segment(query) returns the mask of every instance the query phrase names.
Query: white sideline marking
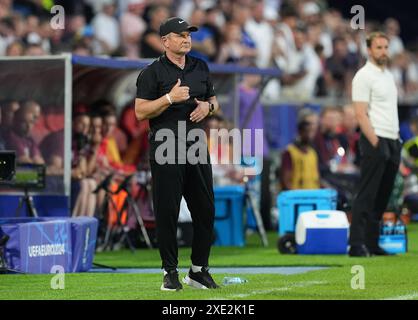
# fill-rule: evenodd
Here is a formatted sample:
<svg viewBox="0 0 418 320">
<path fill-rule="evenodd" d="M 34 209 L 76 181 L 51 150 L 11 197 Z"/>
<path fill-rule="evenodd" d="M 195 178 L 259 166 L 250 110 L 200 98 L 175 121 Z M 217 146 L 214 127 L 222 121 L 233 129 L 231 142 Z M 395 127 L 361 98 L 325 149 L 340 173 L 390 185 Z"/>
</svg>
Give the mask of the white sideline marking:
<svg viewBox="0 0 418 320">
<path fill-rule="evenodd" d="M 384 300 L 410 300 L 417 299 L 418 297 L 418 293 L 416 292 L 412 293 L 407 295 L 399 296 L 392 297 L 382 299 Z"/>
<path fill-rule="evenodd" d="M 263 294 L 267 294 L 275 292 L 288 291 L 292 289 L 298 288 L 302 288 L 315 285 L 320 285 L 328 283 L 329 282 L 321 281 L 306 281 L 304 282 L 300 282 L 293 284 L 289 286 L 270 289 L 268 290 L 260 290 L 252 291 L 246 294 L 239 294 L 229 295 L 226 297 L 231 298 L 245 298 L 250 296 Z M 224 299 L 226 298 L 212 298 L 218 300 Z"/>
</svg>

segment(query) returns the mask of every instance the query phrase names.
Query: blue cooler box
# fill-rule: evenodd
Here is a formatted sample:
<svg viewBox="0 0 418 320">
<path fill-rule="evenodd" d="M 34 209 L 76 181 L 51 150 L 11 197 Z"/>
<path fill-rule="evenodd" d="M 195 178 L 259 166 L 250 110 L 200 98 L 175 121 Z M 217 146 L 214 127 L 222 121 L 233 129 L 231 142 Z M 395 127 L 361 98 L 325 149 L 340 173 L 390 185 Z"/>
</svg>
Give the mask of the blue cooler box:
<svg viewBox="0 0 418 320">
<path fill-rule="evenodd" d="M 349 224 L 346 214 L 341 211 L 322 210 L 320 211 L 314 211 L 306 212 L 299 216 L 296 227 L 296 233 L 295 237 L 296 241 L 296 250 L 298 254 L 346 254 L 348 246 Z"/>
<path fill-rule="evenodd" d="M 277 198 L 277 201 L 279 213 L 279 234 L 282 235 L 295 232 L 295 226 L 300 213 L 315 210 L 335 210 L 337 206 L 337 191 L 332 189 L 319 189 L 315 190 L 294 190 L 281 192 Z"/>
<path fill-rule="evenodd" d="M 244 204 L 244 197 L 245 191 L 243 186 L 223 186 L 214 188 L 215 202 L 215 224 L 214 224 L 216 239 L 214 244 L 218 246 L 245 246 L 243 214 Z"/>
</svg>

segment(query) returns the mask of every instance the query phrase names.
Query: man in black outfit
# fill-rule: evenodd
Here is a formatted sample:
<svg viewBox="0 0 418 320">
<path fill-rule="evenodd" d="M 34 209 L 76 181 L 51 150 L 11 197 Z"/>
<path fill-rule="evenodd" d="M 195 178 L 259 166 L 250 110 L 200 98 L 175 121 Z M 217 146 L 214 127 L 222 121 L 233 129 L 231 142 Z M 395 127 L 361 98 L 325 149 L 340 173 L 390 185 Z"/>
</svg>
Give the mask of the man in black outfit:
<svg viewBox="0 0 418 320">
<path fill-rule="evenodd" d="M 153 200 L 157 226 L 157 236 L 164 275 L 161 290 L 174 291 L 183 289 L 178 277 L 178 251 L 176 237 L 181 198 L 184 196 L 192 216 L 194 232 L 191 259 L 192 265 L 183 282 L 196 288 L 209 289 L 218 288 L 208 270 L 210 249 L 212 243 L 215 209 L 212 176 L 212 170 L 205 140 L 200 139 L 197 143 L 203 143 L 206 151 L 205 161 L 194 163 L 189 162 L 189 151 L 195 142 L 186 140 L 191 130 L 198 129 L 204 134 L 201 122 L 205 117 L 214 113 L 219 107 L 207 64 L 203 61 L 187 55 L 191 48 L 190 32 L 198 31 L 196 27 L 188 25 L 186 21 L 176 17 L 166 20 L 160 27 L 160 34 L 165 53 L 152 63 L 142 70 L 137 80 L 137 98 L 135 104 L 136 116 L 138 120 L 150 119 L 150 160 L 153 188 Z M 176 153 L 160 152 L 164 146 L 174 147 Z M 173 135 L 165 135 L 170 129 Z"/>
</svg>

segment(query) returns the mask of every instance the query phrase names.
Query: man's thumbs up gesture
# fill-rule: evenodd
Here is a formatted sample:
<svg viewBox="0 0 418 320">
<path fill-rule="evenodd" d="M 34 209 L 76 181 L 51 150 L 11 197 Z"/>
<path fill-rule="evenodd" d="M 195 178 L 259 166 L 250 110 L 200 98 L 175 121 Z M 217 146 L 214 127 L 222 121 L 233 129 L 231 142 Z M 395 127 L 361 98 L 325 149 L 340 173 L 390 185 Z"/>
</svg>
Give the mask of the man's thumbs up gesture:
<svg viewBox="0 0 418 320">
<path fill-rule="evenodd" d="M 177 82 L 168 94 L 170 99 L 170 105 L 171 103 L 182 102 L 187 100 L 190 98 L 189 93 L 189 87 L 185 86 L 181 86 L 181 80 L 179 79 L 178 78 Z"/>
</svg>

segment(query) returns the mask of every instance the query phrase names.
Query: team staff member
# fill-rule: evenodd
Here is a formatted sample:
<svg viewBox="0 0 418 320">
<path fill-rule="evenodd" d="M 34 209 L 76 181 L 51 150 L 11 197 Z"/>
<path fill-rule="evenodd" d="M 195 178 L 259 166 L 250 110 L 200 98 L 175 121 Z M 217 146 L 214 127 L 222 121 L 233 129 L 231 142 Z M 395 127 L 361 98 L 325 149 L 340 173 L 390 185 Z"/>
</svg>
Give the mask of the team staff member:
<svg viewBox="0 0 418 320">
<path fill-rule="evenodd" d="M 183 282 L 198 288 L 214 288 L 218 287 L 209 273 L 208 264 L 214 224 L 214 197 L 212 179 L 212 171 L 208 155 L 207 162 L 192 165 L 186 161 L 186 153 L 176 146 L 178 141 L 184 142 L 185 138 L 177 135 L 180 120 L 186 124 L 186 132 L 198 128 L 203 129 L 201 121 L 207 116 L 213 114 L 219 107 L 207 65 L 204 61 L 187 55 L 191 49 L 191 32 L 197 31 L 196 26 L 189 26 L 187 22 L 174 16 L 160 25 L 160 34 L 165 53 L 152 63 L 142 70 L 137 80 L 137 98 L 135 104 L 136 116 L 138 120 L 150 119 L 150 160 L 153 188 L 153 201 L 157 227 L 157 236 L 164 275 L 161 289 L 173 291 L 182 289 L 177 270 L 178 260 L 178 252 L 176 236 L 179 211 L 182 194 L 185 198 L 192 216 L 193 224 L 192 266 Z M 170 142 L 176 149 L 175 164 L 163 164 L 156 151 L 161 144 Z M 175 135 L 174 141 L 156 142 L 156 135 L 159 129 L 170 129 Z"/>
<path fill-rule="evenodd" d="M 359 144 L 361 155 L 361 161 L 360 165 L 361 175 L 358 192 L 353 204 L 352 211 L 353 217 L 350 232 L 350 256 L 388 255 L 385 251 L 378 246 L 379 232 L 379 225 L 393 188 L 395 177 L 398 171 L 400 159 L 401 143 L 399 139 L 399 125 L 397 103 L 397 89 L 392 75 L 387 67 L 388 61 L 388 37 L 383 33 L 377 32 L 369 35 L 367 42 L 369 59 L 365 66 L 358 71 L 353 80 L 352 91 L 352 97 L 358 121 L 362 132 Z"/>
</svg>

